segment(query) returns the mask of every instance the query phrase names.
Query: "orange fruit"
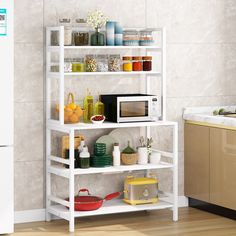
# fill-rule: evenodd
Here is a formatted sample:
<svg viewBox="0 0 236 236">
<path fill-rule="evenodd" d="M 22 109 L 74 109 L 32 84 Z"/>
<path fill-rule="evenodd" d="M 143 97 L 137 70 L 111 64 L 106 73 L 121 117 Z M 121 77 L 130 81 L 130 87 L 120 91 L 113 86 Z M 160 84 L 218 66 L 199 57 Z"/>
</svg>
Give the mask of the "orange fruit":
<svg viewBox="0 0 236 236">
<path fill-rule="evenodd" d="M 67 105 L 67 107 L 73 110 L 75 110 L 77 106 L 76 105 L 75 103 L 71 103 Z"/>
<path fill-rule="evenodd" d="M 77 106 L 76 110 L 73 112 L 79 117 L 81 117 L 83 115 L 83 111 L 82 111 L 81 107 Z"/>
<path fill-rule="evenodd" d="M 68 116 L 71 116 L 73 114 L 73 110 L 67 107 L 67 108 L 64 109 L 64 113 Z"/>
<path fill-rule="evenodd" d="M 70 121 L 73 123 L 75 123 L 79 122 L 79 118 L 74 112 L 70 117 Z"/>
</svg>

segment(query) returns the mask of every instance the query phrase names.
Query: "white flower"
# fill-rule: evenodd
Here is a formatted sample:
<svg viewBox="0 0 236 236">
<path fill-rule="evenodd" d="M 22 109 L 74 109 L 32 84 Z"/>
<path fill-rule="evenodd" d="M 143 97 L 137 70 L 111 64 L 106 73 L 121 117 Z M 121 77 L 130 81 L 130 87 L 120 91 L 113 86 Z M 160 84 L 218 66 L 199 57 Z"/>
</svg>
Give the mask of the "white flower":
<svg viewBox="0 0 236 236">
<path fill-rule="evenodd" d="M 100 10 L 96 10 L 92 12 L 90 12 L 88 13 L 87 20 L 87 24 L 93 28 L 95 29 L 96 28 L 101 28 L 104 24 L 105 26 L 105 24 L 108 19 Z"/>
</svg>

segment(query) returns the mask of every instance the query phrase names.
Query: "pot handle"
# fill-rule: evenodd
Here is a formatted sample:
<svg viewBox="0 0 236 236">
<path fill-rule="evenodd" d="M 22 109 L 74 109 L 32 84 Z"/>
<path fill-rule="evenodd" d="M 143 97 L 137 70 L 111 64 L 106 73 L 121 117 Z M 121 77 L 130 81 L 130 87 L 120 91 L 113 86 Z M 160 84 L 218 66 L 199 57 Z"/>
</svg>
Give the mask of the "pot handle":
<svg viewBox="0 0 236 236">
<path fill-rule="evenodd" d="M 121 195 L 122 192 L 116 192 L 109 194 L 105 196 L 104 200 L 106 201 L 111 200 Z"/>
<path fill-rule="evenodd" d="M 88 195 L 90 195 L 90 193 L 88 189 L 84 188 L 85 189 L 80 189 L 78 193 L 78 197 L 79 196 L 81 192 L 87 192 Z"/>
</svg>

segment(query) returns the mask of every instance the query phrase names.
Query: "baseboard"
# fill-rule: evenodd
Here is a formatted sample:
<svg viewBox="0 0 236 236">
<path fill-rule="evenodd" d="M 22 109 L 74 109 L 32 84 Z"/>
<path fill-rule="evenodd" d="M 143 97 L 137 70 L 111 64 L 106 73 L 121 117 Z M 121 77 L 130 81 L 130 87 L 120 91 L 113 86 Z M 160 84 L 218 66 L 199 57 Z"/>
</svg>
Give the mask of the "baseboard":
<svg viewBox="0 0 236 236">
<path fill-rule="evenodd" d="M 45 209 L 35 209 L 35 210 L 17 211 L 15 211 L 14 217 L 14 222 L 15 224 L 22 223 L 27 223 L 41 221 L 45 221 Z M 184 196 L 180 196 L 179 195 L 178 200 L 179 207 L 187 207 L 188 205 L 188 198 Z"/>
</svg>

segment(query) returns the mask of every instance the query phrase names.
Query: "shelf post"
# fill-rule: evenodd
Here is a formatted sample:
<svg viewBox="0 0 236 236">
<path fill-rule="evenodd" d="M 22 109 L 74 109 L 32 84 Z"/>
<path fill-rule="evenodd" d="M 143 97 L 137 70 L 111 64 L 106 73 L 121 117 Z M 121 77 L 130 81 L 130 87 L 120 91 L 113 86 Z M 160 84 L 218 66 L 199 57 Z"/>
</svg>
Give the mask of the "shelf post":
<svg viewBox="0 0 236 236">
<path fill-rule="evenodd" d="M 173 221 L 178 221 L 178 123 L 176 122 L 173 127 L 173 155 L 174 153 L 173 163 L 174 167 L 173 168 Z"/>
<path fill-rule="evenodd" d="M 162 67 L 161 71 L 162 81 L 161 85 L 162 95 L 161 106 L 162 116 L 162 120 L 165 121 L 166 121 L 166 31 L 164 27 L 162 30 L 162 55 L 161 53 L 162 61 Z"/>
<path fill-rule="evenodd" d="M 51 162 L 48 157 L 51 155 L 51 130 L 47 128 L 46 131 L 46 221 L 51 221 L 51 214 L 49 213 L 49 209 L 51 205 L 51 202 L 48 197 L 49 196 L 51 195 L 51 174 L 49 172 L 49 168 L 51 164 Z"/>
</svg>

